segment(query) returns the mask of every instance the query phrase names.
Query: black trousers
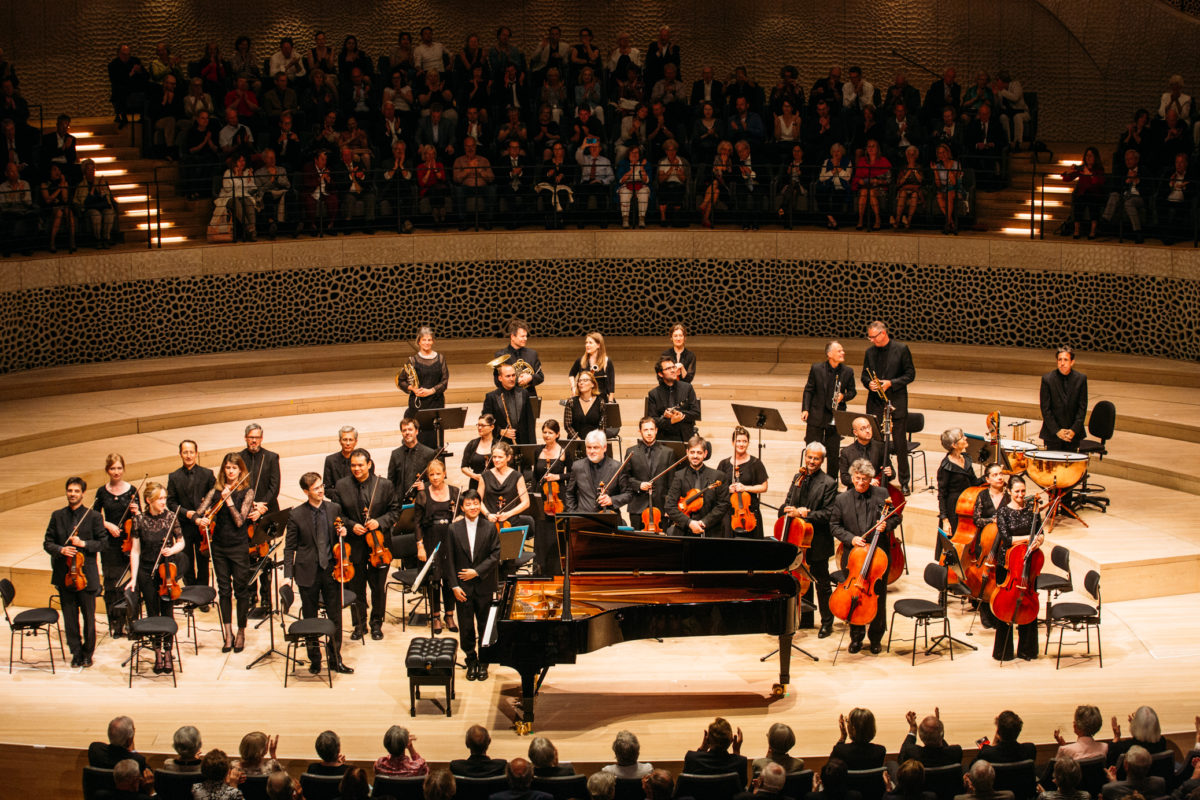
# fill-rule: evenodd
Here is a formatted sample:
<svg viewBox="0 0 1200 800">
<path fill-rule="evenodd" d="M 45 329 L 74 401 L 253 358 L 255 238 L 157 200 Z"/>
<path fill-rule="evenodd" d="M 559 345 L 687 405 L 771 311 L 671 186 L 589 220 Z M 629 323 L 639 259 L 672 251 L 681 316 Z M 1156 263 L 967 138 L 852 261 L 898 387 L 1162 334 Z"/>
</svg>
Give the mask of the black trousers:
<svg viewBox="0 0 1200 800">
<path fill-rule="evenodd" d="M 829 601 L 832 591 L 832 586 L 829 576 L 829 558 L 815 558 L 809 557 L 808 562 L 809 571 L 812 577 L 812 584 L 804 598 L 812 602 L 815 597 L 819 615 L 822 624 L 832 624 L 834 617 L 829 607 Z M 813 611 L 801 610 L 801 623 L 803 628 L 813 622 Z"/>
<path fill-rule="evenodd" d="M 478 593 L 466 590 L 466 602 L 457 602 L 460 645 L 467 658 L 472 659 L 476 657 L 477 637 L 482 635 L 493 598 L 490 593 Z"/>
<path fill-rule="evenodd" d="M 825 459 L 826 471 L 836 482 L 840 481 L 839 469 L 840 463 L 840 444 L 841 438 L 835 425 L 818 426 L 807 425 L 805 435 L 805 444 L 820 442 L 825 447 L 827 452 Z"/>
<path fill-rule="evenodd" d="M 183 576 L 187 585 L 207 585 L 209 581 L 209 571 L 210 561 L 209 554 L 200 550 L 203 537 L 198 528 L 193 526 L 191 530 L 184 529 L 185 546 L 183 552 L 186 556 L 186 571 Z"/>
<path fill-rule="evenodd" d="M 145 605 L 147 616 L 173 616 L 173 602 L 169 597 L 162 597 L 158 591 L 160 583 L 156 572 L 152 573 L 148 570 L 139 570 L 137 587 L 140 601 Z M 164 639 L 159 645 L 164 648 L 170 648 L 170 642 Z M 130 619 L 136 616 L 136 609 L 131 609 Z"/>
<path fill-rule="evenodd" d="M 910 472 L 906 436 L 907 413 L 893 412 L 892 420 L 893 426 L 893 440 L 889 451 L 895 462 L 899 480 L 902 485 L 910 485 Z"/>
<path fill-rule="evenodd" d="M 110 631 L 120 632 L 124 630 L 127 619 L 134 613 L 133 608 L 126 611 L 119 608 L 124 602 L 123 592 L 118 583 L 129 564 L 129 557 L 120 551 L 118 543 L 111 544 L 116 553 L 105 550 L 101 557 L 103 592 L 107 619 Z"/>
<path fill-rule="evenodd" d="M 79 591 L 58 587 L 59 591 L 64 627 L 68 646 L 74 658 L 90 658 L 94 652 L 96 641 L 95 615 L 96 595 L 90 588 Z M 82 616 L 82 637 L 80 626 Z"/>
<path fill-rule="evenodd" d="M 1014 657 L 1013 640 L 1013 625 L 999 621 L 991 614 L 995 629 L 995 633 L 992 656 L 996 660 L 1010 660 Z M 1038 620 L 1029 623 L 1017 626 L 1018 640 L 1015 656 L 1027 659 L 1037 658 L 1039 654 L 1038 635 Z"/>
<path fill-rule="evenodd" d="M 884 553 L 888 568 L 884 570 L 884 574 L 875 583 L 874 590 L 877 597 L 877 608 L 876 613 L 869 626 L 851 625 L 850 630 L 850 636 L 852 641 L 862 642 L 865 634 L 873 644 L 881 641 L 886 630 L 887 616 L 887 594 L 888 584 L 887 575 L 890 568 L 890 554 L 891 534 L 879 542 L 879 548 Z"/>
<path fill-rule="evenodd" d="M 250 583 L 251 569 L 248 544 L 243 543 L 230 546 L 219 546 L 214 543 L 211 548 L 212 564 L 216 579 L 219 602 L 224 624 L 231 624 L 233 610 L 231 598 L 236 598 L 236 622 L 239 629 L 246 627 L 249 608 L 253 595 Z"/>
<path fill-rule="evenodd" d="M 335 623 L 335 633 L 327 648 L 327 656 L 330 663 L 339 663 L 342 639 L 342 620 L 343 614 L 341 598 L 342 594 L 341 585 L 333 578 L 331 566 L 323 570 L 318 570 L 317 580 L 309 586 L 299 586 L 299 593 L 301 601 L 301 619 L 317 618 L 321 602 L 323 602 L 329 619 Z M 319 665 L 321 657 L 318 640 L 313 638 L 307 641 L 307 651 L 310 662 Z"/>
<path fill-rule="evenodd" d="M 386 610 L 386 588 L 389 566 L 373 567 L 365 561 L 360 565 L 355 563 L 355 576 L 350 585 L 357 597 L 352 609 L 352 618 L 355 630 L 360 631 L 365 629 L 367 618 L 367 594 L 370 594 L 370 609 L 369 622 L 371 629 L 382 628 Z"/>
</svg>

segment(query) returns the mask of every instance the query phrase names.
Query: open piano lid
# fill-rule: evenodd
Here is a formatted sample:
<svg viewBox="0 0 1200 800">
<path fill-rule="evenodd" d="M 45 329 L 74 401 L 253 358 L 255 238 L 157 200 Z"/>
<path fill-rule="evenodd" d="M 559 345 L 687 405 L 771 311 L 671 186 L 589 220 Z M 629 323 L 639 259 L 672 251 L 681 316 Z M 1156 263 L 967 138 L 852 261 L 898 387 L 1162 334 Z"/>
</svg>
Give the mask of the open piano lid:
<svg viewBox="0 0 1200 800">
<path fill-rule="evenodd" d="M 557 517 L 567 524 L 568 565 L 570 574 L 597 573 L 740 572 L 764 572 L 788 570 L 796 560 L 799 550 L 795 545 L 773 539 L 732 539 L 670 536 L 618 530 L 621 521 L 618 514 L 562 514 Z"/>
</svg>

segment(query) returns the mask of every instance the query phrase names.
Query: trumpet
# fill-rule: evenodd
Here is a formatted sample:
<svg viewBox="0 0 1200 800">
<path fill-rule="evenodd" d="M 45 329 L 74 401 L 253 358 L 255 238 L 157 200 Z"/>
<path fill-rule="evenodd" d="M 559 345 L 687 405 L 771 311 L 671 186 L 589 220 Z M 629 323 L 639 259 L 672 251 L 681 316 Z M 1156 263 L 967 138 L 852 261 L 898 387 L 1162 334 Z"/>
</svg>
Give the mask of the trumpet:
<svg viewBox="0 0 1200 800">
<path fill-rule="evenodd" d="M 876 373 L 868 367 L 864 367 L 871 382 L 875 383 L 877 388 L 875 390 L 885 404 L 890 405 L 890 402 L 886 394 Z"/>
<path fill-rule="evenodd" d="M 838 410 L 838 396 L 841 390 L 840 386 L 841 382 L 840 373 L 836 377 L 831 400 L 832 411 L 835 415 Z"/>
</svg>

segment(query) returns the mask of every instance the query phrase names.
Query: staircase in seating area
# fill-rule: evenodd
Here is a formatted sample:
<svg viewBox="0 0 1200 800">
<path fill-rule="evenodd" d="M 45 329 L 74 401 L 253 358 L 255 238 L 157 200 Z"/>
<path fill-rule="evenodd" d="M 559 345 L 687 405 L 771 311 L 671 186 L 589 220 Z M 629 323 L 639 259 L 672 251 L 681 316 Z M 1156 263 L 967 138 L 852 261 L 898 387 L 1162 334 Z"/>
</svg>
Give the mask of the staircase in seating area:
<svg viewBox="0 0 1200 800">
<path fill-rule="evenodd" d="M 1010 183 L 1008 188 L 995 192 L 978 192 L 978 220 L 990 232 L 1015 237 L 1030 237 L 1031 218 L 1034 223 L 1035 236 L 1040 238 L 1044 232 L 1046 239 L 1055 236 L 1059 227 L 1070 215 L 1070 195 L 1073 185 L 1058 177 L 1071 165 L 1080 163 L 1085 145 L 1077 143 L 1048 143 L 1051 153 L 1040 153 L 1036 165 L 1028 149 L 1010 155 Z"/>
<path fill-rule="evenodd" d="M 144 158 L 140 151 L 142 132 L 140 123 L 136 123 L 132 134 L 129 126 L 119 130 L 111 118 L 77 118 L 72 120 L 71 131 L 78 139 L 77 149 L 79 161 L 90 158 L 96 162 L 97 174 L 108 179 L 118 211 L 118 226 L 125 236 L 125 245 L 146 247 L 148 242 L 157 247 L 160 243 L 155 236 L 161 223 L 161 247 L 191 242 L 203 238 L 203 227 L 198 238 L 193 226 L 180 224 L 195 216 L 186 200 L 176 196 L 177 165 L 165 160 Z M 53 130 L 53 121 L 46 120 L 47 132 Z M 135 136 L 137 144 L 133 144 L 130 136 Z M 157 166 L 157 183 L 154 175 Z"/>
</svg>

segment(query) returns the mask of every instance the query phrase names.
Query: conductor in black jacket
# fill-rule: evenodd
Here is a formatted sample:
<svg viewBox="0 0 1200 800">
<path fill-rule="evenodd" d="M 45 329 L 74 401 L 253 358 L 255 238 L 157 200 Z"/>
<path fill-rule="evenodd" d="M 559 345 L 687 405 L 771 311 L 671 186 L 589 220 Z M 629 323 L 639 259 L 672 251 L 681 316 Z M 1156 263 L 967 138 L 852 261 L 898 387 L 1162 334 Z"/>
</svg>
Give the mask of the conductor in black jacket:
<svg viewBox="0 0 1200 800">
<path fill-rule="evenodd" d="M 836 480 L 820 469 L 827 455 L 824 445 L 819 442 L 812 442 L 806 447 L 802 471 L 794 476 L 779 515 L 807 520 L 813 527 L 812 542 L 807 554 L 807 561 L 812 580 L 808 595 L 811 600 L 814 587 L 821 621 L 818 637 L 825 638 L 831 634 L 834 618 L 829 606 L 831 587 L 829 576 L 829 559 L 834 553 L 833 540 L 829 525 L 833 506 L 838 494 Z M 812 627 L 811 611 L 802 611 L 800 624 L 805 627 L 805 615 L 808 615 L 807 626 Z"/>
<path fill-rule="evenodd" d="M 286 528 L 284 556 L 284 585 L 298 585 L 301 602 L 301 618 L 316 618 L 321 602 L 328 609 L 341 609 L 342 586 L 333 576 L 336 559 L 334 549 L 346 532 L 344 526 L 336 527 L 335 522 L 342 514 L 341 506 L 325 499 L 325 489 L 321 476 L 314 472 L 307 472 L 300 478 L 300 486 L 307 498 L 307 502 L 292 509 Z M 353 669 L 345 665 L 340 658 L 342 635 L 341 613 L 331 613 L 328 618 L 334 622 L 335 632 L 327 647 L 330 668 L 340 673 L 351 674 Z M 321 654 L 317 641 L 314 637 L 307 642 L 310 673 L 317 674 L 321 671 Z"/>
<path fill-rule="evenodd" d="M 866 351 L 861 379 L 862 384 L 869 392 L 866 402 L 866 412 L 875 415 L 882 424 L 885 406 L 881 393 L 885 393 L 892 406 L 893 438 L 892 453 L 903 454 L 907 452 L 906 429 L 908 410 L 907 386 L 915 379 L 915 370 L 910 351 L 906 345 L 891 338 L 884 322 L 876 320 L 870 323 L 867 330 L 867 338 L 873 343 Z M 910 479 L 907 457 L 899 457 L 897 463 L 901 487 L 905 494 L 909 493 Z M 878 385 L 870 376 L 872 371 L 878 379 Z"/>
<path fill-rule="evenodd" d="M 485 680 L 488 675 L 487 666 L 479 661 L 477 655 L 477 634 L 482 635 L 492 599 L 498 587 L 498 570 L 500 558 L 500 544 L 496 525 L 480 517 L 481 503 L 479 493 L 468 489 L 459 496 L 463 517 L 451 523 L 443 572 L 444 579 L 448 581 L 458 604 L 458 619 L 460 627 L 460 644 L 467 658 L 467 680 Z"/>
<path fill-rule="evenodd" d="M 44 538 L 43 548 L 52 558 L 52 584 L 59 592 L 68 645 L 72 653 L 71 667 L 90 667 L 95 646 L 95 608 L 96 594 L 102 589 L 96 557 L 108 538 L 100 515 L 82 504 L 87 483 L 80 477 L 70 477 L 65 484 L 67 506 L 52 513 Z M 88 584 L 81 590 L 66 587 L 65 580 L 68 570 L 68 559 L 74 558 L 78 550 L 86 554 L 82 570 Z M 81 638 L 80 617 L 83 621 L 83 632 Z"/>
<path fill-rule="evenodd" d="M 678 379 L 678 368 L 672 358 L 660 358 L 656 371 L 659 381 L 658 385 L 648 393 L 645 404 L 645 415 L 654 418 L 658 426 L 658 437 L 665 440 L 686 442 L 695 434 L 695 422 L 700 416 L 699 406 L 692 384 Z"/>
<path fill-rule="evenodd" d="M 729 491 L 721 485 L 725 477 L 721 471 L 705 466 L 704 461 L 708 453 L 708 442 L 697 434 L 687 441 L 687 462 L 673 473 L 671 485 L 664 500 L 665 512 L 672 524 L 667 532 L 671 535 L 690 535 L 721 538 L 725 536 L 723 520 L 730 512 Z M 688 514 L 678 509 L 678 502 L 693 488 L 701 490 L 703 503 L 697 511 Z"/>
<path fill-rule="evenodd" d="M 194 440 L 184 440 L 180 443 L 179 450 L 182 465 L 169 475 L 167 485 L 167 508 L 174 513 L 178 509 L 178 519 L 185 541 L 186 571 L 183 577 L 188 585 L 207 584 L 209 580 L 209 554 L 200 550 L 202 535 L 194 521 L 195 511 L 215 484 L 215 477 L 212 471 L 198 464 L 198 446 Z"/>
<path fill-rule="evenodd" d="M 1040 434 L 1045 444 L 1045 449 L 1072 452 L 1077 451 L 1084 436 L 1084 423 L 1087 411 L 1088 397 L 1087 376 L 1074 370 L 1075 357 L 1071 347 L 1060 347 L 1056 353 L 1057 369 L 1042 376 L 1040 388 L 1040 404 L 1043 423 Z"/>
<path fill-rule="evenodd" d="M 624 473 L 616 477 L 616 486 L 612 481 L 621 466 L 615 459 L 605 457 L 607 442 L 603 430 L 593 430 L 585 438 L 586 457 L 575 461 L 571 468 L 571 483 L 565 494 L 565 509 L 567 513 L 592 513 L 615 512 L 628 503 L 630 495 L 626 488 L 626 479 Z"/>
<path fill-rule="evenodd" d="M 848 403 L 857 393 L 852 367 L 845 365 L 845 350 L 839 342 L 831 341 L 825 346 L 825 360 L 812 365 L 803 392 L 801 420 L 807 423 L 805 434 L 805 443 L 820 442 L 828 453 L 835 454 L 839 452 L 841 439 L 838 433 L 834 417 L 834 410 L 845 411 Z M 836 457 L 828 459 L 827 468 L 829 474 L 836 482 L 838 475 L 838 461 Z"/>
<path fill-rule="evenodd" d="M 351 475 L 338 483 L 337 492 L 349 530 L 348 538 L 355 574 L 349 586 L 357 596 L 351 611 L 354 627 L 351 639 L 358 642 L 365 634 L 367 610 L 367 590 L 370 592 L 370 627 L 372 640 L 383 639 L 382 626 L 386 610 L 386 585 L 390 563 L 372 567 L 369 562 L 370 549 L 365 538 L 368 531 L 380 531 L 384 537 L 385 546 L 390 546 L 392 528 L 399 513 L 394 487 L 389 480 L 373 474 L 371 457 L 367 450 L 357 447 L 351 454 Z"/>
<path fill-rule="evenodd" d="M 834 537 L 848 548 L 869 546 L 866 536 L 874 530 L 882 535 L 877 548 L 887 557 L 890 553 L 891 536 L 900 519 L 894 513 L 886 521 L 880 522 L 884 505 L 888 498 L 887 489 L 872 485 L 875 470 L 867 460 L 861 458 L 849 467 L 854 489 L 843 493 L 835 500 L 829 527 Z M 852 625 L 850 629 L 851 641 L 847 651 L 853 654 L 862 650 L 864 634 L 869 634 L 871 652 L 876 655 L 882 651 L 882 638 L 886 628 L 887 568 L 873 587 L 878 600 L 876 614 L 867 631 L 862 625 Z"/>
</svg>

